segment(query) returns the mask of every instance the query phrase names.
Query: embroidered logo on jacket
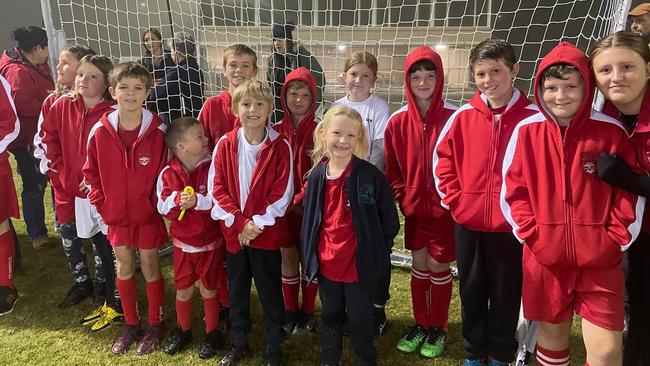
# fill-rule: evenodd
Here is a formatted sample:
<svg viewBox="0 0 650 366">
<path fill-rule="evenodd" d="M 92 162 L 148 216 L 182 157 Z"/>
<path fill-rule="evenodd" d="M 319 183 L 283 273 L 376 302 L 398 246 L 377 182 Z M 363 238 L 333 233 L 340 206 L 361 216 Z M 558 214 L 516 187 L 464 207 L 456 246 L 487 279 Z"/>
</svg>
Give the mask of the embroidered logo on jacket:
<svg viewBox="0 0 650 366">
<path fill-rule="evenodd" d="M 138 162 L 143 166 L 147 166 L 150 162 L 151 160 L 149 156 L 145 155 L 139 155 L 138 158 Z"/>
<path fill-rule="evenodd" d="M 375 204 L 374 190 L 374 186 L 370 184 L 365 184 L 361 186 L 359 191 L 360 201 L 365 204 Z"/>
<path fill-rule="evenodd" d="M 203 184 L 199 186 L 199 193 L 205 195 L 207 191 L 207 189 L 206 185 Z"/>
<path fill-rule="evenodd" d="M 596 163 L 598 159 L 599 154 L 596 152 L 585 152 L 581 154 L 581 158 L 582 166 L 584 171 L 589 174 L 593 174 L 596 173 Z"/>
<path fill-rule="evenodd" d="M 596 171 L 596 163 L 592 161 L 583 161 L 583 169 L 586 173 L 590 174 L 594 174 Z"/>
</svg>

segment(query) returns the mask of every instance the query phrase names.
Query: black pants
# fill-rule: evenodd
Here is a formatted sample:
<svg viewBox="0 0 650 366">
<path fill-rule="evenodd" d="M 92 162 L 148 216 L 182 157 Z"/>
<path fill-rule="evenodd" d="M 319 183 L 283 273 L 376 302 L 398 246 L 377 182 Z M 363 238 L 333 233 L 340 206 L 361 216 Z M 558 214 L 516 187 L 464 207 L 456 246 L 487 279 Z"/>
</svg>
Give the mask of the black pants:
<svg viewBox="0 0 650 366">
<path fill-rule="evenodd" d="M 375 305 L 383 305 L 385 306 L 387 302 L 390 298 L 390 285 L 391 281 L 392 267 L 389 265 L 388 269 L 380 279 L 376 288 L 372 295 L 372 303 Z"/>
<path fill-rule="evenodd" d="M 250 305 L 251 297 L 251 281 L 254 279 L 258 295 L 263 311 L 263 319 L 266 335 L 267 350 L 278 350 L 285 337 L 283 328 L 284 314 L 284 308 L 281 284 L 281 255 L 280 250 L 267 250 L 245 247 L 236 254 L 227 253 L 227 271 L 228 277 L 230 310 L 229 314 L 231 325 L 230 334 L 234 348 L 248 345 L 246 338 L 251 329 Z"/>
<path fill-rule="evenodd" d="M 511 233 L 494 233 L 473 231 L 457 224 L 456 232 L 457 252 L 461 305 L 463 343 L 468 359 L 483 359 L 490 355 L 499 361 L 508 362 L 514 361 L 518 345 L 515 336 L 520 306 L 522 282 L 522 246 Z"/>
<path fill-rule="evenodd" d="M 342 352 L 342 329 L 347 317 L 349 325 L 350 338 L 357 365 L 377 365 L 377 353 L 374 342 L 372 321 L 373 308 L 370 294 L 361 288 L 358 283 L 345 283 L 333 281 L 319 275 L 319 292 L 322 306 L 320 335 L 321 351 L 321 363 L 325 363 L 338 365 Z"/>
<path fill-rule="evenodd" d="M 650 236 L 642 231 L 636 240 L 631 246 L 628 251 L 628 259 L 629 271 L 626 286 L 628 291 L 630 310 L 629 326 L 624 351 L 624 366 L 646 366 L 650 365 Z"/>
<path fill-rule="evenodd" d="M 47 177 L 39 172 L 38 161 L 26 148 L 18 148 L 10 150 L 16 160 L 18 171 L 21 177 L 23 185 L 21 194 L 23 214 L 28 234 L 31 240 L 48 234 L 45 223 L 44 196 L 45 187 L 47 186 Z"/>
</svg>

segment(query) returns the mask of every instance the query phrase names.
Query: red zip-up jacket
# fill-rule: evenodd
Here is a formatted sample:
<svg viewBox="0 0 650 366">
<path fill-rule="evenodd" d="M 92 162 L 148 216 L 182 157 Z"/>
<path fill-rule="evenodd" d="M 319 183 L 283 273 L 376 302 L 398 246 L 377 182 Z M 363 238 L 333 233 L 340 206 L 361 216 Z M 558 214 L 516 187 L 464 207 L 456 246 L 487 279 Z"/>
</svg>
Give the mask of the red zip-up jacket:
<svg viewBox="0 0 650 366">
<path fill-rule="evenodd" d="M 437 141 L 433 156 L 433 171 L 436 188 L 441 198 L 442 206 L 450 209 L 452 216 L 456 222 L 472 230 L 484 232 L 508 232 L 512 229 L 501 213 L 499 199 L 501 187 L 501 169 L 506 146 L 517 123 L 538 112 L 537 107 L 529 101 L 520 90 L 514 88 L 512 97 L 505 110 L 497 119 L 487 106 L 487 98 L 478 90 L 469 102 L 458 109 L 445 124 Z"/>
<path fill-rule="evenodd" d="M 68 196 L 85 198 L 86 194 L 79 190 L 79 185 L 83 179 L 82 169 L 86 160 L 88 136 L 90 131 L 106 112 L 114 109 L 114 101 L 104 100 L 87 110 L 82 97 L 78 97 L 74 99 L 69 95 L 64 95 L 57 99 L 40 125 L 41 146 L 45 156 L 44 169 L 50 178 L 54 188 Z"/>
<path fill-rule="evenodd" d="M 289 142 L 276 131 L 267 128 L 267 136 L 258 154 L 245 207 L 241 207 L 240 200 L 238 137 L 239 128 L 221 137 L 215 146 L 209 179 L 214 206 L 212 210 L 212 218 L 219 221 L 222 231 L 226 240 L 226 249 L 233 254 L 240 251 L 238 237 L 249 220 L 264 231 L 250 243 L 250 247 L 261 249 L 275 250 L 280 248 L 282 240 L 287 240 L 288 230 L 284 216 L 293 198 L 292 150 Z"/>
<path fill-rule="evenodd" d="M 208 190 L 208 176 L 212 160 L 210 156 L 207 156 L 189 173 L 175 156 L 159 174 L 156 186 L 158 200 L 157 205 L 158 212 L 170 221 L 170 231 L 173 238 L 193 247 L 202 247 L 216 242 L 221 236 L 218 225 L 211 219 L 212 199 Z M 186 186 L 191 186 L 194 190 L 197 199 L 195 207 L 187 209 L 182 220 L 177 221 L 182 210 L 180 206 L 180 195 Z"/>
<path fill-rule="evenodd" d="M 384 134 L 384 153 L 386 161 L 386 167 L 385 172 L 393 194 L 400 206 L 402 212 L 407 219 L 418 219 L 418 225 L 426 225 L 434 232 L 437 225 L 437 219 L 444 218 L 449 218 L 449 211 L 440 206 L 440 200 L 434 184 L 431 159 L 436 142 L 443 126 L 457 108 L 441 99 L 444 83 L 444 76 L 443 65 L 439 55 L 430 48 L 422 46 L 416 49 L 407 56 L 404 67 L 405 90 L 407 98 L 407 104 L 391 116 Z M 413 64 L 423 60 L 429 60 L 435 65 L 437 74 L 437 85 L 428 110 L 423 120 L 414 95 L 409 86 L 409 70 Z"/>
<path fill-rule="evenodd" d="M 640 111 L 637 122 L 629 138 L 635 149 L 637 162 L 644 170 L 647 175 L 650 171 L 650 88 L 647 88 L 642 102 Z M 609 101 L 606 101 L 602 111 L 613 118 L 620 119 L 620 113 L 616 106 Z M 650 208 L 644 211 L 644 217 L 642 227 L 643 232 L 650 234 Z"/>
<path fill-rule="evenodd" d="M 7 80 L 4 77 L 0 76 L 0 175 L 12 175 L 12 171 L 8 161 L 9 152 L 8 151 L 9 147 L 19 134 L 20 130 L 20 122 L 17 115 L 15 105 L 11 96 L 11 87 Z"/>
<path fill-rule="evenodd" d="M 232 97 L 228 90 L 224 90 L 220 95 L 208 98 L 204 104 L 199 114 L 198 119 L 204 126 L 206 135 L 209 139 L 210 143 L 210 149 L 214 149 L 216 142 L 225 134 L 240 126 L 239 119 L 232 113 Z"/>
<path fill-rule="evenodd" d="M 312 168 L 311 152 L 314 148 L 313 134 L 318 122 L 315 117 L 316 97 L 317 88 L 315 79 L 311 72 L 305 67 L 300 67 L 290 72 L 286 77 L 285 82 L 281 89 L 281 100 L 284 116 L 282 120 L 274 125 L 273 129 L 284 135 L 291 145 L 293 153 L 294 171 L 294 193 L 300 192 L 307 173 Z M 294 128 L 286 102 L 286 94 L 289 84 L 297 79 L 307 84 L 312 95 L 312 100 L 310 108 L 307 114 L 298 124 L 297 128 Z"/>
<path fill-rule="evenodd" d="M 118 134 L 118 111 L 107 112 L 93 128 L 89 134 L 87 160 L 83 168 L 84 181 L 90 188 L 89 198 L 91 203 L 96 206 L 106 224 L 116 226 L 129 226 L 154 223 L 162 219 L 156 208 L 157 201 L 155 186 L 159 173 L 168 161 L 168 151 L 164 142 L 166 127 L 160 118 L 143 108 L 139 135 L 128 154 Z"/>
<path fill-rule="evenodd" d="M 44 100 L 41 107 L 41 111 L 38 118 L 37 127 L 37 131 L 35 135 L 34 134 L 33 144 L 35 148 L 34 153 L 34 157 L 40 161 L 39 165 L 39 169 L 43 175 L 48 173 L 49 161 L 46 159 L 45 152 L 42 146 L 42 123 L 45 118 L 54 104 L 62 95 L 52 93 Z"/>
<path fill-rule="evenodd" d="M 599 155 L 604 152 L 618 155 L 631 165 L 636 166 L 633 146 L 629 143 L 625 129 L 618 121 L 591 109 L 594 87 L 588 60 L 582 51 L 568 43 L 562 42 L 543 58 L 535 80 L 535 100 L 541 111 L 518 124 L 507 147 L 502 169 L 503 177 L 501 208 L 515 235 L 541 264 L 557 267 L 575 267 L 599 269 L 611 268 L 622 260 L 622 253 L 639 234 L 645 199 L 613 187 L 598 177 L 596 166 Z M 562 137 L 561 129 L 547 108 L 542 97 L 543 81 L 542 72 L 557 63 L 570 64 L 578 70 L 585 83 L 585 97 Z"/>
<path fill-rule="evenodd" d="M 28 62 L 16 48 L 12 50 L 6 50 L 0 58 L 0 75 L 4 76 L 11 86 L 12 92 L 12 97 L 15 103 L 16 110 L 21 126 L 20 133 L 10 146 L 10 148 L 24 148 L 31 144 L 37 129 L 37 123 L 42 103 L 54 87 L 52 76 L 48 65 L 44 64 L 35 66 Z"/>
</svg>

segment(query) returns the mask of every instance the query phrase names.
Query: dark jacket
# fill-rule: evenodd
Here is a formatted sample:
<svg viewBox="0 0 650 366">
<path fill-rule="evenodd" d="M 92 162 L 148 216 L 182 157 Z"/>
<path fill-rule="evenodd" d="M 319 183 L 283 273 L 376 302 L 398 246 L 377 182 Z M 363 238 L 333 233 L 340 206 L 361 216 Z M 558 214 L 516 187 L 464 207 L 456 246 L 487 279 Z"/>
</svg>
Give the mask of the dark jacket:
<svg viewBox="0 0 650 366">
<path fill-rule="evenodd" d="M 204 102 L 203 91 L 203 85 L 204 77 L 200 70 L 195 58 L 187 58 L 174 67 L 168 67 L 165 76 L 158 85 L 152 87 L 149 97 L 149 101 L 155 101 L 158 113 L 165 123 L 169 123 L 175 119 L 184 116 L 189 116 L 197 118 Z"/>
<path fill-rule="evenodd" d="M 379 280 L 390 267 L 390 255 L 393 241 L 399 230 L 400 226 L 396 206 L 384 175 L 372 163 L 353 157 L 351 171 L 346 180 L 346 190 L 352 214 L 354 229 L 357 243 L 356 262 L 357 274 L 360 286 L 367 291 L 373 291 Z M 309 174 L 303 203 L 304 207 L 304 212 L 300 236 L 301 242 L 301 251 L 305 275 L 310 283 L 317 277 L 319 269 L 318 251 L 323 210 L 324 184 L 326 177 L 326 164 L 322 163 Z"/>
<path fill-rule="evenodd" d="M 163 58 L 160 66 L 156 66 L 153 62 L 153 56 L 145 56 L 141 58 L 140 63 L 141 65 L 145 66 L 156 82 L 163 79 L 166 73 L 167 69 L 176 65 L 171 56 L 171 51 L 168 49 L 163 49 Z"/>
</svg>

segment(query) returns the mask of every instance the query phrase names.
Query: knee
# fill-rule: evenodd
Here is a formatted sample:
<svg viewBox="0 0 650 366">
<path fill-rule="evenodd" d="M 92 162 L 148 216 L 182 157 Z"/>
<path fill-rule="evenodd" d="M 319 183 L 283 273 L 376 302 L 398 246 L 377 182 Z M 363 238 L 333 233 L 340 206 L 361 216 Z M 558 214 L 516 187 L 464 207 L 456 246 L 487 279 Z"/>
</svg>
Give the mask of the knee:
<svg viewBox="0 0 650 366">
<path fill-rule="evenodd" d="M 592 365 L 609 365 L 620 364 L 622 361 L 622 345 L 620 342 L 603 341 L 599 342 L 594 342 L 592 346 L 587 349 L 587 358 L 591 366 Z"/>
<path fill-rule="evenodd" d="M 116 265 L 116 277 L 120 279 L 127 279 L 132 278 L 135 274 L 135 267 L 133 262 L 128 261 L 123 261 L 117 260 Z"/>
<path fill-rule="evenodd" d="M 441 263 L 437 261 L 429 255 L 428 254 L 427 262 L 427 266 L 430 272 L 436 273 L 445 271 L 449 269 L 451 264 L 447 263 Z"/>
</svg>

